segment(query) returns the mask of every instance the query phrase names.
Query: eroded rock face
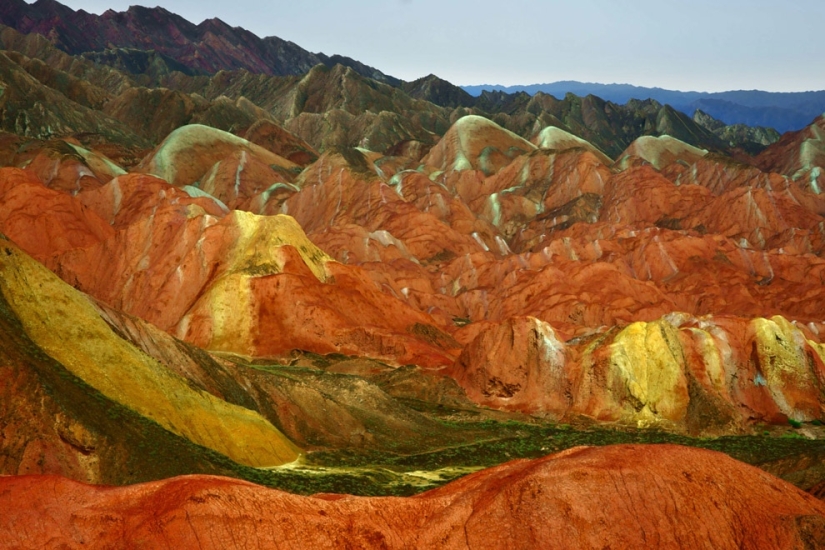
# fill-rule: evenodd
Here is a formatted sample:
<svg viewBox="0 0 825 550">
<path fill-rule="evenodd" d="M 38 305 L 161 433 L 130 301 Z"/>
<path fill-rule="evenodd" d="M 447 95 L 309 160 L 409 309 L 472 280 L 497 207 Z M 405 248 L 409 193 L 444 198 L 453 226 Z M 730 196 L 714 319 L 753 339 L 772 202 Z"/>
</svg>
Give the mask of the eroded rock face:
<svg viewBox="0 0 825 550">
<path fill-rule="evenodd" d="M 706 150 L 697 148 L 668 135 L 656 136 L 644 136 L 637 138 L 618 158 L 621 167 L 627 158 L 639 158 L 649 163 L 658 170 L 662 169 L 679 159 L 690 163 L 694 162 L 707 154 Z"/>
<path fill-rule="evenodd" d="M 589 142 L 562 129 L 554 126 L 549 126 L 545 128 L 532 140 L 534 144 L 540 148 L 562 151 L 573 148 L 582 148 L 587 150 L 596 155 L 599 161 L 606 165 L 612 164 L 612 160 L 596 147 Z"/>
<path fill-rule="evenodd" d="M 49 188 L 75 195 L 83 190 L 96 188 L 117 176 L 125 174 L 124 170 L 100 153 L 88 150 L 71 141 L 55 140 L 38 147 L 34 146 L 24 153 L 17 155 L 17 163 L 32 173 Z"/>
<path fill-rule="evenodd" d="M 396 365 L 411 362 L 434 368 L 453 365 L 463 345 L 468 358 L 486 356 L 501 345 L 489 326 L 505 327 L 514 318 L 531 317 L 556 334 L 559 342 L 622 331 L 681 311 L 695 319 L 711 315 L 746 319 L 780 317 L 804 324 L 821 322 L 825 262 L 819 256 L 825 248 L 822 198 L 790 178 L 695 151 L 666 137 L 643 141 L 638 152 L 651 158 L 620 170 L 606 166 L 597 152 L 558 132 L 545 132 L 545 141 L 570 149 L 538 149 L 484 118 L 461 117 L 423 161 L 348 148 L 327 152 L 298 174 L 268 162 L 274 154 L 236 136 L 196 126 L 180 129 L 146 160 L 177 185 L 149 175 L 120 175 L 101 187 L 81 191 L 75 199 L 51 190 L 75 210 L 77 200 L 113 227 L 67 244 L 26 244 L 65 279 L 113 307 L 141 317 L 190 342 L 211 349 L 251 356 L 280 355 L 294 349 L 373 356 Z M 580 378 L 598 371 L 602 362 L 584 363 L 578 345 L 565 345 L 565 375 L 546 380 L 545 365 L 524 358 L 532 331 L 511 325 L 513 366 L 533 365 L 523 375 L 462 363 L 470 370 L 453 370 L 477 402 L 519 410 L 646 422 L 645 402 L 652 418 L 683 426 L 690 420 L 691 369 L 705 372 L 695 358 L 674 370 L 683 373 L 656 398 L 618 394 L 601 378 L 584 398 L 571 393 Z M 789 417 L 818 418 L 814 405 L 780 407 L 776 396 L 753 403 L 735 393 L 718 396 L 724 406 L 751 407 L 755 418 L 782 423 Z M 263 122 L 257 129 L 275 147 L 284 134 Z M 562 384 L 567 397 L 543 402 L 541 395 L 561 395 L 541 388 Z M 24 240 L 31 218 L 18 215 L 16 237 Z M 524 387 L 503 401 L 508 390 L 494 390 L 496 377 L 504 388 Z M 735 430 L 743 415 L 721 414 Z M 175 174 L 162 171 L 174 160 Z M 818 346 L 818 333 L 805 337 Z M 62 229 L 78 222 L 54 222 Z M 316 74 L 305 85 L 321 82 Z"/>
<path fill-rule="evenodd" d="M 763 170 L 780 173 L 790 177 L 801 186 L 817 194 L 821 194 L 825 186 L 825 132 L 825 115 L 813 121 L 808 127 L 796 132 L 788 132 L 777 142 L 769 146 L 756 157 L 755 164 Z"/>
<path fill-rule="evenodd" d="M 256 544 L 334 549 L 344 543 L 356 546 L 394 548 L 535 548 L 551 544 L 557 548 L 643 547 L 682 548 L 708 544 L 716 548 L 816 547 L 825 543 L 825 504 L 782 481 L 719 453 L 673 446 L 579 447 L 541 459 L 515 461 L 471 475 L 443 487 L 412 498 L 372 498 L 331 495 L 301 497 L 226 478 L 191 476 L 120 488 L 94 487 L 56 477 L 23 476 L 0 479 L 0 501 L 7 512 L 0 518 L 1 541 L 8 547 L 41 547 L 48 544 L 109 546 L 136 539 L 150 545 L 210 548 Z M 645 503 L 643 513 L 628 502 Z M 101 525 L 102 517 L 108 518 L 105 530 Z"/>
<path fill-rule="evenodd" d="M 148 156 L 135 171 L 159 177 L 177 187 L 194 184 L 200 181 L 214 165 L 234 154 L 244 153 L 256 157 L 263 163 L 283 170 L 287 173 L 294 169 L 297 165 L 253 143 L 223 131 L 197 124 L 191 124 L 175 130 Z"/>
<path fill-rule="evenodd" d="M 465 389 L 472 400 L 488 406 L 530 412 L 566 410 L 567 406 L 564 389 L 569 385 L 565 375 L 567 360 L 565 346 L 552 328 L 546 323 L 531 317 L 518 317 L 482 330 L 464 349 L 450 373 Z"/>
<path fill-rule="evenodd" d="M 0 286 L 5 306 L 9 308 L 20 324 L 20 328 L 32 342 L 72 374 L 108 398 L 152 420 L 168 431 L 223 454 L 240 463 L 253 466 L 274 466 L 295 460 L 301 451 L 271 424 L 256 412 L 226 402 L 210 394 L 191 387 L 185 379 L 172 373 L 163 365 L 119 337 L 102 317 L 91 299 L 69 286 L 6 239 L 0 245 Z M 78 426 L 78 436 L 81 448 L 86 440 L 94 441 L 94 435 Z"/>
<path fill-rule="evenodd" d="M 0 168 L 0 230 L 41 261 L 53 255 L 78 247 L 88 246 L 106 239 L 112 235 L 112 228 L 96 214 L 68 195 L 46 188 L 31 172 L 13 168 Z"/>
<path fill-rule="evenodd" d="M 291 134 L 273 122 L 265 119 L 261 119 L 248 128 L 242 135 L 245 139 L 262 147 L 302 167 L 311 164 L 317 160 L 319 153 L 311 146 L 301 139 Z"/>
<path fill-rule="evenodd" d="M 823 128 L 825 128 L 825 115 L 813 121 L 808 127 L 796 132 L 789 132 L 783 135 L 779 141 L 771 145 L 758 155 L 755 164 L 765 171 L 775 172 L 794 177 L 798 176 L 800 172 L 808 171 L 825 164 L 825 142 L 823 142 Z"/>
<path fill-rule="evenodd" d="M 436 146 L 422 159 L 423 163 L 442 171 L 462 171 L 472 169 L 481 171 L 486 175 L 492 175 L 511 162 L 514 157 L 535 150 L 535 146 L 529 142 L 485 118 L 473 114 L 461 118 L 455 123 Z"/>
<path fill-rule="evenodd" d="M 812 420 L 821 417 L 824 404 L 819 395 L 825 376 L 825 349 L 811 332 L 820 328 L 793 324 L 778 316 L 768 319 L 709 318 L 697 319 L 685 314 L 673 314 L 651 322 L 639 322 L 564 344 L 551 326 L 534 318 L 517 317 L 482 329 L 465 348 L 450 372 L 474 401 L 492 407 L 531 412 L 544 412 L 560 418 L 582 415 L 606 421 L 683 425 L 693 431 L 734 431 L 754 420 L 772 423 Z"/>
</svg>

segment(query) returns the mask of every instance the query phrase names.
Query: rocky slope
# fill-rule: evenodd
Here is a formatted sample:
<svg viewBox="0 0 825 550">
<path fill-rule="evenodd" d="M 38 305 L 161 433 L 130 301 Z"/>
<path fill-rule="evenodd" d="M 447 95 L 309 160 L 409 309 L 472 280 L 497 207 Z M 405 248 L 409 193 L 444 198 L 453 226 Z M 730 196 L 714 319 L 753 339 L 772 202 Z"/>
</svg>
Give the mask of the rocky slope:
<svg viewBox="0 0 825 550">
<path fill-rule="evenodd" d="M 790 177 L 801 185 L 810 187 L 818 195 L 825 184 L 825 179 L 822 168 L 825 163 L 825 143 L 823 137 L 825 130 L 825 115 L 816 119 L 807 127 L 796 132 L 790 132 L 782 136 L 780 140 L 762 152 L 756 157 L 755 164 L 763 170 L 780 173 Z"/>
<path fill-rule="evenodd" d="M 125 313 L 136 315 L 189 342 L 208 349 L 254 357 L 284 356 L 294 350 L 361 355 L 396 364 L 412 363 L 450 373 L 477 404 L 565 419 L 582 416 L 632 424 L 660 424 L 697 433 L 740 432 L 753 422 L 808 422 L 820 419 L 822 285 L 822 199 L 789 179 L 709 155 L 672 138 L 640 138 L 613 168 L 602 163 L 606 157 L 589 144 L 554 130 L 541 133 L 556 148 L 543 150 L 481 116 L 460 118 L 413 172 L 411 161 L 353 149 L 324 154 L 305 170 L 249 141 L 203 126 L 186 126 L 172 133 L 136 170 L 149 175 L 104 175 L 74 196 L 39 184 L 35 170 L 3 172 L 9 198 L 4 231 L 71 284 Z M 37 218 L 22 216 L 11 197 L 29 193 L 55 204 Z M 29 240 L 39 223 L 57 227 L 52 240 Z M 646 367 L 639 357 L 661 357 Z"/>
<path fill-rule="evenodd" d="M 0 478 L 0 501 L 8 512 L 0 518 L 0 541 L 7 548 L 27 548 L 58 544 L 70 549 L 90 544 L 102 549 L 138 539 L 149 546 L 217 548 L 240 548 L 250 544 L 307 548 L 364 547 L 401 548 L 532 548 L 552 541 L 555 548 L 601 548 L 605 546 L 675 548 L 814 548 L 822 545 L 825 504 L 764 473 L 715 453 L 669 446 L 652 449 L 641 446 L 618 446 L 610 448 L 577 448 L 539 460 L 512 462 L 472 475 L 444 487 L 412 498 L 362 498 L 337 495 L 296 496 L 225 478 L 194 476 L 123 488 L 93 487 L 55 477 Z M 107 517 L 107 529 L 100 528 L 100 515 Z"/>
</svg>

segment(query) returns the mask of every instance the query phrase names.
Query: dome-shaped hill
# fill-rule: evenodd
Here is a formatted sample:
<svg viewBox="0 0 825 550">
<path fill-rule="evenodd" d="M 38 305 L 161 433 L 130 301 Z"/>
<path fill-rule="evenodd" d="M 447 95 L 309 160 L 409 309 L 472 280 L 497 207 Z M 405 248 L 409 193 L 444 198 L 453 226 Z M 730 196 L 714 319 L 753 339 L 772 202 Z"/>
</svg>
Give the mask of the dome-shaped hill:
<svg viewBox="0 0 825 550">
<path fill-rule="evenodd" d="M 508 164 L 517 156 L 536 150 L 535 145 L 484 117 L 473 115 L 463 117 L 456 121 L 443 137 L 422 160 L 424 164 L 443 171 L 480 170 L 486 175 L 492 175 Z"/>
<path fill-rule="evenodd" d="M 619 157 L 618 163 L 621 167 L 629 158 L 635 157 L 643 159 L 659 170 L 676 161 L 682 161 L 691 164 L 707 154 L 706 150 L 695 147 L 668 135 L 660 136 L 643 136 L 635 140 Z"/>
<path fill-rule="evenodd" d="M 547 126 L 533 140 L 534 144 L 543 149 L 552 149 L 560 151 L 578 147 L 586 149 L 595 155 L 599 161 L 606 165 L 610 165 L 614 162 L 599 149 L 591 143 L 560 128 L 553 126 Z"/>
</svg>

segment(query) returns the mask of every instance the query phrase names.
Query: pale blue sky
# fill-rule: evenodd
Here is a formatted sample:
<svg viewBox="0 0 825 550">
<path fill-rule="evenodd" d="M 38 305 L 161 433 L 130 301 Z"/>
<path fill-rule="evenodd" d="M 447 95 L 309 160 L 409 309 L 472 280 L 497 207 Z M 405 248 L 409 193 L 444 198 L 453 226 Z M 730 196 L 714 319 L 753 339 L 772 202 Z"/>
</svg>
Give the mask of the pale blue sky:
<svg viewBox="0 0 825 550">
<path fill-rule="evenodd" d="M 715 91 L 756 88 L 773 91 L 825 90 L 825 0 L 544 0 L 477 0 L 473 2 L 446 0 L 196 0 L 146 0 L 142 5 L 160 5 L 196 23 L 213 16 L 263 36 L 275 35 L 292 41 L 310 51 L 346 55 L 408 81 L 432 72 L 456 84 L 494 83 L 507 85 L 572 80 L 608 83 L 616 82 L 685 90 Z M 109 8 L 120 11 L 140 0 L 59 0 L 70 6 L 99 14 Z"/>
</svg>

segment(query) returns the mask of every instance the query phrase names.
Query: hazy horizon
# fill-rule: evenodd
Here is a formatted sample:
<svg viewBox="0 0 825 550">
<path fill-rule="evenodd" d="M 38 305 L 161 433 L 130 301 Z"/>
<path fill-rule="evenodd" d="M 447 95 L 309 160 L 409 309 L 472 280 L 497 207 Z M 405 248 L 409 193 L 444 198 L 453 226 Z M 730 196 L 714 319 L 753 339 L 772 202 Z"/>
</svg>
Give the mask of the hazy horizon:
<svg viewBox="0 0 825 550">
<path fill-rule="evenodd" d="M 651 0 L 615 0 L 608 5 L 600 0 L 559 1 L 511 0 L 505 10 L 486 0 L 469 3 L 444 0 L 361 0 L 356 4 L 330 0 L 261 3 L 254 0 L 236 0 L 230 4 L 213 0 L 155 0 L 141 3 L 134 0 L 58 0 L 73 8 L 99 14 L 109 9 L 124 11 L 130 4 L 158 5 L 195 23 L 214 17 L 262 36 L 275 36 L 291 41 L 310 51 L 348 56 L 408 82 L 432 73 L 457 85 L 527 85 L 567 81 L 607 84 L 615 83 L 672 90 L 710 92 L 738 90 L 793 92 L 825 90 L 825 75 L 819 68 L 825 55 L 825 37 L 817 28 L 825 18 L 825 1 L 807 0 L 778 4 L 768 0 L 728 0 L 724 5 L 708 0 L 662 2 Z"/>
</svg>

